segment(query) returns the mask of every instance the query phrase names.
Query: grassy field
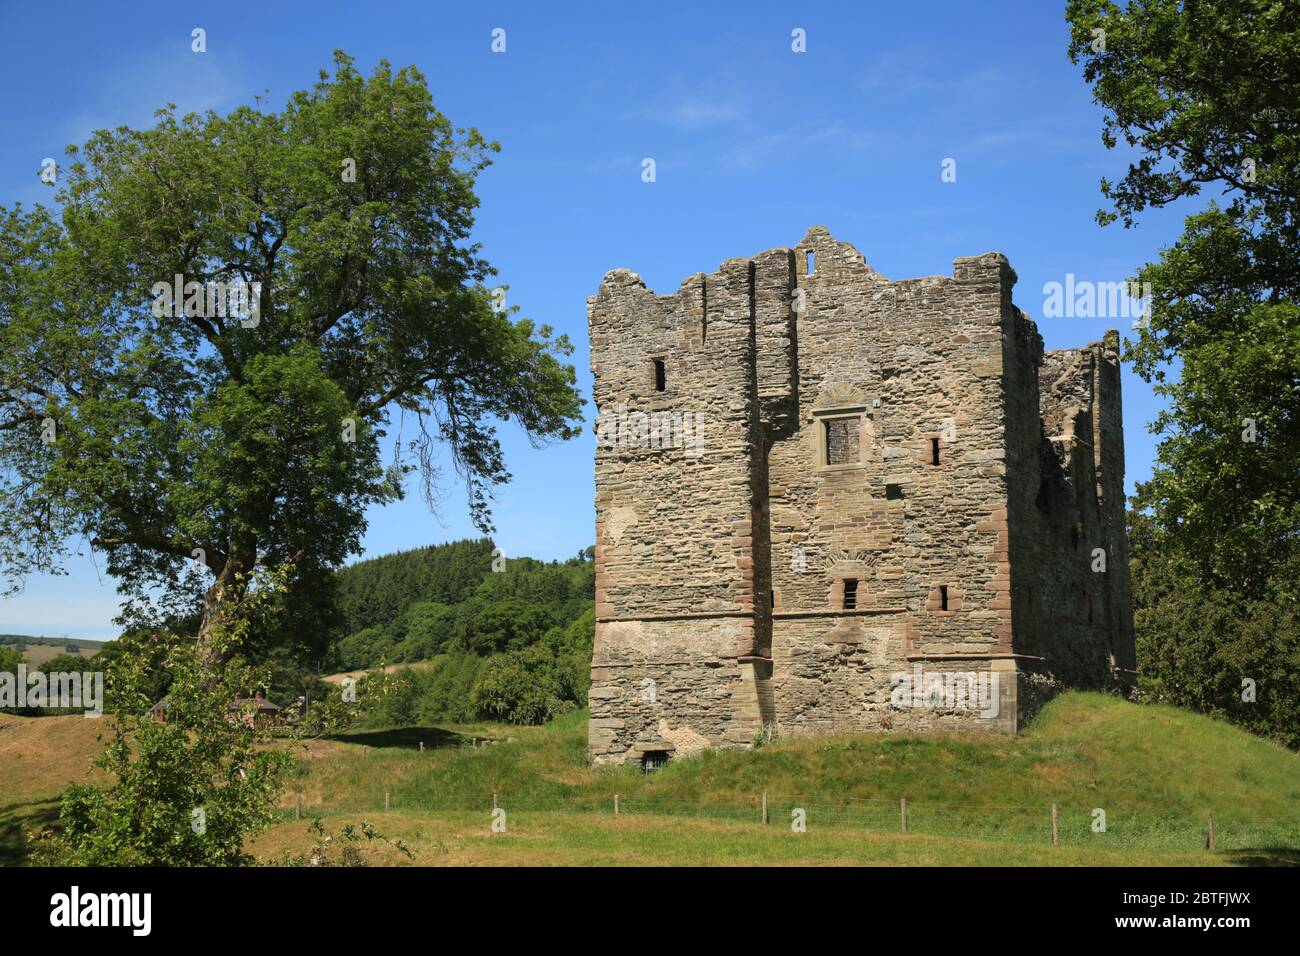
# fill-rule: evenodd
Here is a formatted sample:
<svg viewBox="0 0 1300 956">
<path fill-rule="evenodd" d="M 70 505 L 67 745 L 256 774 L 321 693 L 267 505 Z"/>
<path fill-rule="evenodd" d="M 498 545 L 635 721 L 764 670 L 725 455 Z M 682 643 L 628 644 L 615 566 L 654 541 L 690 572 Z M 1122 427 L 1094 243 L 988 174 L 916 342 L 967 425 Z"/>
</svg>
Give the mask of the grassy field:
<svg viewBox="0 0 1300 956">
<path fill-rule="evenodd" d="M 0 646 L 16 647 L 18 639 L 24 641 L 25 645 L 22 654 L 24 661 L 29 664 L 41 664 L 63 654 L 72 652 L 67 650 L 68 646 L 74 646 L 78 648 L 77 654 L 89 660 L 102 649 L 104 642 L 81 639 L 42 637 L 34 637 L 22 635 L 0 635 Z"/>
<path fill-rule="evenodd" d="M 364 819 L 411 846 L 417 863 L 429 865 L 595 864 L 1180 865 L 1300 862 L 1300 825 L 1293 811 L 1300 794 L 1300 765 L 1295 754 L 1217 721 L 1169 708 L 1136 705 L 1099 695 L 1071 693 L 1054 701 L 1019 738 L 863 736 L 781 741 L 751 752 L 715 751 L 643 776 L 631 768 L 589 768 L 585 761 L 585 714 L 575 714 L 544 727 L 521 728 L 489 724 L 369 731 L 296 746 L 300 761 L 286 793 L 283 822 L 251 843 L 252 851 L 268 862 L 309 847 L 308 818 L 321 816 L 330 830 Z M 21 819 L 48 813 L 57 794 L 76 773 L 75 750 L 84 762 L 94 750 L 94 721 L 59 717 L 0 722 L 0 767 L 20 748 L 19 771 L 0 780 L 0 845 Z M 490 832 L 493 794 L 506 815 L 506 833 Z M 1050 846 L 1051 804 L 1058 804 L 1060 846 Z M 1217 850 L 1205 849 L 1206 818 L 1213 813 Z M 393 850 L 376 849 L 373 862 L 402 862 Z M 908 799 L 909 833 L 901 833 L 899 801 Z M 806 820 L 806 833 L 792 832 L 792 812 L 799 810 Z M 761 794 L 767 792 L 770 824 L 761 823 Z M 1095 810 L 1105 811 L 1105 832 L 1094 831 Z M 0 859 L 17 863 L 22 851 L 11 847 Z"/>
</svg>

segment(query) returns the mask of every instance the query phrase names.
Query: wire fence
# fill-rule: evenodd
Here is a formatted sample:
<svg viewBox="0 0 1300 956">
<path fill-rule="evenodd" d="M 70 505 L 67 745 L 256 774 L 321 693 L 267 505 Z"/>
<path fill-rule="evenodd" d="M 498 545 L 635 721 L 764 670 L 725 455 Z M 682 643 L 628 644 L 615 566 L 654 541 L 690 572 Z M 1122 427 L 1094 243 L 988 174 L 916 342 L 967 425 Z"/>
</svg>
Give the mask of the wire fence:
<svg viewBox="0 0 1300 956">
<path fill-rule="evenodd" d="M 300 804 L 281 810 L 284 820 L 322 815 L 377 813 L 384 810 L 431 812 L 483 813 L 485 826 L 496 807 L 516 818 L 529 814 L 574 813 L 729 821 L 803 832 L 827 829 L 885 834 L 907 834 L 1093 848 L 1189 850 L 1259 850 L 1300 849 L 1300 821 L 1248 819 L 1232 813 L 1174 814 L 1120 808 L 1011 804 L 977 806 L 886 798 L 839 798 L 818 794 L 803 798 L 757 793 L 748 798 L 700 799 L 641 794 L 578 793 L 561 796 L 497 793 L 470 800 L 428 799 L 397 787 L 375 793 L 375 800 L 346 800 L 313 807 Z"/>
</svg>

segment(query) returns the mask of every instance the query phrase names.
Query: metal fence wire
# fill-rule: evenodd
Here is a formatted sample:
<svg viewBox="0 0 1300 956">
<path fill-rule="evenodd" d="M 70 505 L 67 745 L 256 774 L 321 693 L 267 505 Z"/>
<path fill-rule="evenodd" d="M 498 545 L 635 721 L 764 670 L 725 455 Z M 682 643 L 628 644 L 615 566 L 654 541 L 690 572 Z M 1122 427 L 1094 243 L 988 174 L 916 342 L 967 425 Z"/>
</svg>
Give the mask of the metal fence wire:
<svg viewBox="0 0 1300 956">
<path fill-rule="evenodd" d="M 752 798 L 694 800 L 638 794 L 576 794 L 556 797 L 497 793 L 472 801 L 448 801 L 421 797 L 396 788 L 375 793 L 375 800 L 332 802 L 325 806 L 296 806 L 280 810 L 283 818 L 370 813 L 391 810 L 434 812 L 483 812 L 485 821 L 496 806 L 513 815 L 568 813 L 612 814 L 728 821 L 811 832 L 820 828 L 887 834 L 908 834 L 1097 848 L 1194 849 L 1238 850 L 1265 847 L 1300 847 L 1300 821 L 1283 820 L 1257 821 L 1228 814 L 1161 814 L 1134 809 L 1049 805 L 968 805 L 910 801 L 902 798 L 844 799 L 812 794 L 805 798 L 755 793 Z"/>
</svg>

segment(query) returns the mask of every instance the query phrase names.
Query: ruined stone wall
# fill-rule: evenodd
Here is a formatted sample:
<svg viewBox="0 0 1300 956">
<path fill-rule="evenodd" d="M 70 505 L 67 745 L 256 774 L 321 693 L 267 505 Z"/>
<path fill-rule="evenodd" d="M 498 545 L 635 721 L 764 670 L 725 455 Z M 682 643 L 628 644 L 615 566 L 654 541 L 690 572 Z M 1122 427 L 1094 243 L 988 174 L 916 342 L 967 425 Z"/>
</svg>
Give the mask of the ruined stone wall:
<svg viewBox="0 0 1300 956">
<path fill-rule="evenodd" d="M 1108 555 L 1108 569 L 1105 580 L 1108 609 L 1106 630 L 1118 672 L 1115 677 L 1124 686 L 1135 684 L 1137 671 L 1131 589 L 1129 548 L 1126 530 L 1125 466 L 1120 363 L 1118 330 L 1107 332 L 1104 341 L 1088 347 L 1094 352 L 1094 446 L 1097 451 L 1096 465 L 1101 539 Z"/>
<path fill-rule="evenodd" d="M 1039 624 L 1043 598 L 1039 581 L 1043 574 L 1031 564 L 1040 559 L 1041 538 L 1044 533 L 1040 488 L 1045 467 L 1054 467 L 1055 454 L 1045 437 L 1039 411 L 1039 370 L 1044 354 L 1042 339 L 1033 323 L 1008 300 L 1002 304 L 1005 315 L 1003 348 L 1008 500 L 1007 538 L 1011 572 L 1011 602 L 1017 670 L 1021 672 L 1045 673 L 1043 630 Z"/>
<path fill-rule="evenodd" d="M 600 420 L 597 451 L 596 632 L 591 693 L 590 749 L 595 759 L 620 761 L 648 749 L 673 749 L 673 735 L 683 729 L 714 744 L 749 742 L 761 726 L 752 661 L 765 618 L 755 607 L 756 579 L 765 575 L 766 557 L 755 560 L 756 477 L 761 470 L 755 351 L 755 276 L 750 260 L 732 260 L 711 276 L 694 276 L 673 296 L 656 296 L 637 276 L 624 270 L 611 272 L 589 306 L 592 364 Z M 658 414 L 684 415 L 703 429 L 695 446 L 659 447 L 647 431 Z M 655 359 L 663 362 L 663 391 L 656 391 Z"/>
<path fill-rule="evenodd" d="M 1127 541 L 1124 529 L 1123 446 L 1116 333 L 1109 334 L 1109 342 L 1044 353 L 1038 375 L 1043 450 L 1038 475 L 1026 474 L 1023 499 L 1033 490 L 1034 509 L 1027 509 L 1020 524 L 1024 546 L 1012 561 L 1023 573 L 1029 600 L 1023 614 L 1017 616 L 1017 647 L 1044 658 L 1037 666 L 1051 671 L 1056 679 L 1073 686 L 1108 687 L 1124 675 L 1114 673 L 1115 668 L 1133 670 L 1134 658 Z"/>
<path fill-rule="evenodd" d="M 1107 346 L 1045 354 L 1034 324 L 1011 303 L 1015 274 L 1000 253 L 955 260 L 953 275 L 893 282 L 876 273 L 853 247 L 814 227 L 799 245 L 725 263 L 715 274 L 693 276 L 673 295 L 657 296 L 627 270 L 612 271 L 588 305 L 597 410 L 597 631 L 592 673 L 590 751 L 596 762 L 620 762 L 656 749 L 679 755 L 708 746 L 748 744 L 766 725 L 782 735 L 867 730 L 960 728 L 1013 732 L 1043 686 L 1103 684 L 1113 655 L 1122 668 L 1132 659 L 1117 363 Z M 993 699 L 957 707 L 900 705 L 899 676 L 912 677 L 975 674 L 998 683 Z M 705 429 L 698 448 L 653 447 L 652 420 L 661 413 L 698 415 Z M 1092 547 L 1107 549 L 1108 574 L 1090 571 Z"/>
<path fill-rule="evenodd" d="M 795 250 L 804 307 L 798 312 L 799 430 L 769 451 L 775 607 L 771 680 L 781 734 L 960 724 L 991 730 L 1000 723 L 962 711 L 890 707 L 892 677 L 921 665 L 925 672 L 984 672 L 1009 666 L 1011 645 L 1002 410 L 1000 301 L 1013 280 L 1001 255 L 958 260 L 954 274 L 893 283 L 873 271 L 853 247 L 815 229 Z M 826 465 L 820 431 L 841 414 L 860 424 L 859 462 Z M 844 610 L 844 579 L 858 580 L 856 609 Z M 940 588 L 947 588 L 947 609 L 943 609 Z"/>
</svg>

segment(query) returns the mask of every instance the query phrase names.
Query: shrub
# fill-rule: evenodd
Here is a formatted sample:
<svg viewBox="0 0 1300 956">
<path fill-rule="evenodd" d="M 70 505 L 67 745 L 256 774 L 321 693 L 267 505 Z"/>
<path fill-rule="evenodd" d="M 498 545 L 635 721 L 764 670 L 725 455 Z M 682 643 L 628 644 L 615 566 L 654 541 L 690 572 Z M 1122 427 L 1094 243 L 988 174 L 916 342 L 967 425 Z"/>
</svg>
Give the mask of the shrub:
<svg viewBox="0 0 1300 956">
<path fill-rule="evenodd" d="M 118 709 L 107 748 L 94 762 L 114 779 L 107 786 L 73 785 L 65 794 L 60 812 L 62 834 L 45 833 L 36 840 L 38 862 L 68 865 L 116 866 L 241 865 L 252 861 L 243 850 L 244 839 L 269 825 L 292 759 L 288 753 L 264 747 L 271 730 L 231 713 L 231 703 L 237 695 L 265 685 L 266 675 L 233 656 L 214 666 L 237 643 L 238 633 L 213 634 L 210 652 L 174 634 L 153 635 L 152 641 L 165 644 L 165 666 L 171 678 L 165 723 L 150 718 L 148 653 L 121 653 L 109 671 L 108 681 L 115 686 Z"/>
</svg>

